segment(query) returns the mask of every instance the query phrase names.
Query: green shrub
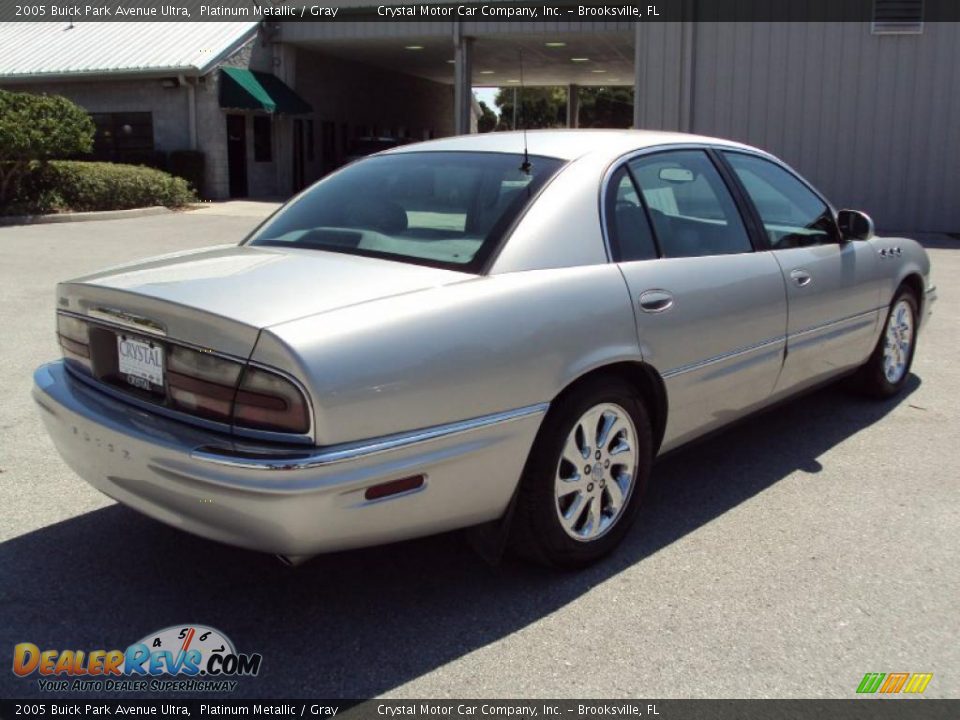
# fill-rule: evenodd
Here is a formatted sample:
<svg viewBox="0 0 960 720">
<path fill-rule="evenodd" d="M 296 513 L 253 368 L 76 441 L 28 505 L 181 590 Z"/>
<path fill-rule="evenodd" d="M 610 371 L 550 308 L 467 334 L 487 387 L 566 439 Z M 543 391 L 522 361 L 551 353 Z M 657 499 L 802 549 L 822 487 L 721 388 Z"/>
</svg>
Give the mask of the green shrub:
<svg viewBox="0 0 960 720">
<path fill-rule="evenodd" d="M 18 195 L 20 183 L 35 161 L 43 162 L 56 157 L 66 157 L 91 151 L 95 128 L 91 118 L 82 108 L 63 97 L 11 92 L 0 90 L 0 208 L 6 206 L 9 200 Z"/>
<path fill-rule="evenodd" d="M 17 196 L 4 212 L 8 214 L 30 214 L 69 211 L 93 211 L 126 209 L 151 206 L 181 207 L 196 200 L 196 196 L 184 179 L 147 167 L 99 162 L 67 161 L 52 161 L 32 164 L 23 179 Z"/>
</svg>

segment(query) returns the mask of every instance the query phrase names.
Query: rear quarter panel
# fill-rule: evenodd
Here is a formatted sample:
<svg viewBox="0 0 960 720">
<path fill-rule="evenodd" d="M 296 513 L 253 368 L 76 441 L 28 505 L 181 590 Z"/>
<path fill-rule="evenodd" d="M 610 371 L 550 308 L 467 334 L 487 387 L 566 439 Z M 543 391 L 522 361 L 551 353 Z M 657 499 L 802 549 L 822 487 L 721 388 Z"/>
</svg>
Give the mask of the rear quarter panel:
<svg viewBox="0 0 960 720">
<path fill-rule="evenodd" d="M 613 362 L 640 359 L 633 312 L 622 276 L 614 264 L 499 274 L 362 304 L 265 328 L 251 359 L 288 371 L 305 382 L 314 403 L 317 444 L 328 445 L 407 431 L 551 401 L 568 384 L 591 369 Z"/>
</svg>

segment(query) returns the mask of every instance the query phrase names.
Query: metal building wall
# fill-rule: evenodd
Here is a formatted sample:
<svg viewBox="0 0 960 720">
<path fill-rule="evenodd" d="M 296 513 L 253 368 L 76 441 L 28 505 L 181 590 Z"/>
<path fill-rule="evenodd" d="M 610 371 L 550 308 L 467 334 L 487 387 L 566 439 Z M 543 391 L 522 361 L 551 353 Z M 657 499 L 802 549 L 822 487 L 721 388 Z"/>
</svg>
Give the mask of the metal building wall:
<svg viewBox="0 0 960 720">
<path fill-rule="evenodd" d="M 732 138 L 764 148 L 788 161 L 840 206 L 864 209 L 884 231 L 960 231 L 960 23 L 927 23 L 919 35 L 872 35 L 869 22 L 719 23 L 463 22 L 464 35 L 490 37 L 557 32 L 599 33 L 632 28 L 636 38 L 636 118 L 638 127 L 689 131 Z M 293 41 L 414 35 L 452 35 L 452 22 L 356 23 L 282 23 L 281 40 Z M 369 4 L 368 0 L 349 0 L 357 4 Z"/>
<path fill-rule="evenodd" d="M 279 39 L 286 42 L 300 42 L 327 39 L 360 39 L 367 38 L 453 36 L 455 21 L 403 21 L 339 21 L 332 23 L 281 22 Z M 465 36 L 486 37 L 574 33 L 584 33 L 633 32 L 633 22 L 593 21 L 512 21 L 461 20 L 461 31 Z M 361 0 L 361 5 L 368 5 L 370 0 Z"/>
<path fill-rule="evenodd" d="M 790 163 L 840 206 L 863 209 L 873 216 L 879 228 L 889 231 L 960 231 L 960 23 L 927 23 L 920 35 L 872 35 L 869 23 L 695 23 L 691 28 L 693 74 L 689 88 L 680 80 L 685 48 L 680 27 L 651 25 L 638 30 L 638 80 L 641 126 L 681 129 L 740 140 L 766 149 Z M 683 93 L 691 97 L 689 127 L 680 122 Z"/>
</svg>

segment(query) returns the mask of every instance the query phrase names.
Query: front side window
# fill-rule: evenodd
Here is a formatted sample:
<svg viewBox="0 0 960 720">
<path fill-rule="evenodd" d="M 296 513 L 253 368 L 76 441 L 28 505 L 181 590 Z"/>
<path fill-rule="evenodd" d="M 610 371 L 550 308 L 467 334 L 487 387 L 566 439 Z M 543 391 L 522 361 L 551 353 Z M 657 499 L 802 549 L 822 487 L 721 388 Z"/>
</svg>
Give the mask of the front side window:
<svg viewBox="0 0 960 720">
<path fill-rule="evenodd" d="M 377 257 L 472 272 L 477 272 L 536 192 L 563 164 L 559 159 L 532 156 L 530 172 L 521 171 L 522 158 L 515 154 L 454 152 L 410 152 L 369 157 L 350 165 L 319 182 L 278 213 L 249 239 L 248 244 L 306 248 Z"/>
<path fill-rule="evenodd" d="M 682 150 L 643 156 L 628 163 L 631 172 L 642 193 L 663 257 L 689 257 L 750 252 L 752 248 L 749 237 L 736 205 L 719 173 L 703 150 Z"/>
<path fill-rule="evenodd" d="M 732 152 L 725 152 L 725 157 L 733 168 L 758 212 L 771 246 L 775 249 L 801 247 L 838 242 L 840 236 L 831 210 L 823 201 L 796 177 L 774 163 L 755 156 Z"/>
</svg>

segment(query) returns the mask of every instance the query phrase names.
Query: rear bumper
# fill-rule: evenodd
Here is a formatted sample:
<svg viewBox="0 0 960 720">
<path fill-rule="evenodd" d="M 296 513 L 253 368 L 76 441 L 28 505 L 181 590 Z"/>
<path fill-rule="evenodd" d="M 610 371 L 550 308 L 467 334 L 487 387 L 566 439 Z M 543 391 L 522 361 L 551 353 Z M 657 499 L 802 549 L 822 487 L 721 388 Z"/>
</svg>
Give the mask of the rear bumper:
<svg viewBox="0 0 960 720">
<path fill-rule="evenodd" d="M 164 418 L 116 400 L 72 377 L 59 362 L 40 367 L 35 373 L 33 394 L 49 434 L 62 457 L 81 478 L 114 499 L 163 522 L 195 534 L 251 549 L 297 556 L 391 542 L 471 525 L 499 518 L 507 507 L 547 405 L 538 405 L 445 426 L 349 445 L 310 449 L 252 445 Z M 365 501 L 364 490 L 373 485 L 421 473 L 427 478 L 420 489 L 374 501 Z"/>
</svg>

